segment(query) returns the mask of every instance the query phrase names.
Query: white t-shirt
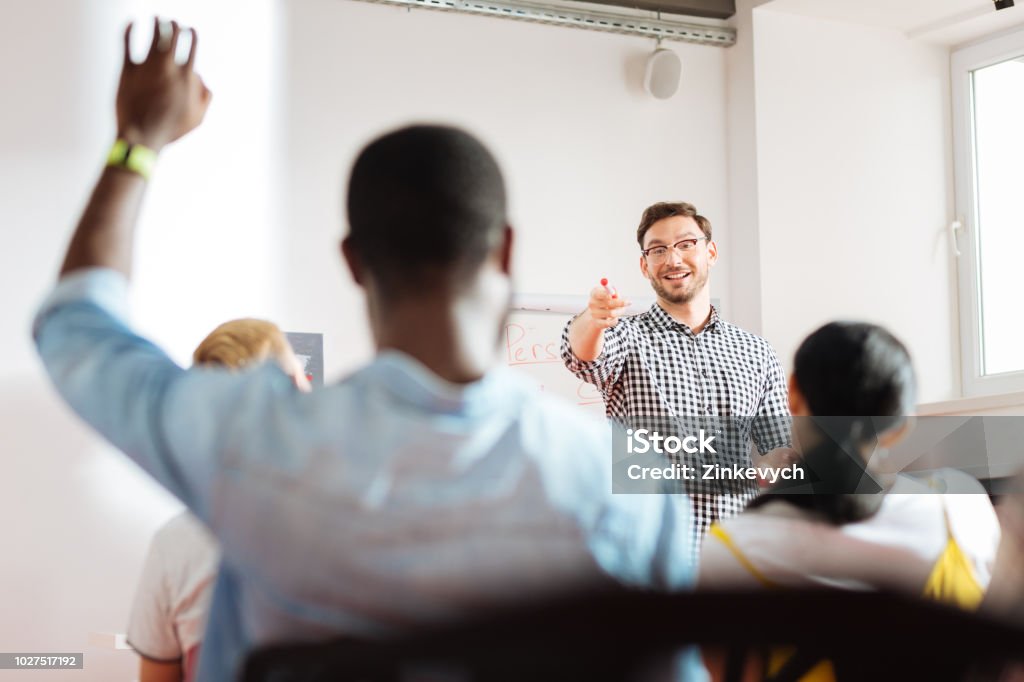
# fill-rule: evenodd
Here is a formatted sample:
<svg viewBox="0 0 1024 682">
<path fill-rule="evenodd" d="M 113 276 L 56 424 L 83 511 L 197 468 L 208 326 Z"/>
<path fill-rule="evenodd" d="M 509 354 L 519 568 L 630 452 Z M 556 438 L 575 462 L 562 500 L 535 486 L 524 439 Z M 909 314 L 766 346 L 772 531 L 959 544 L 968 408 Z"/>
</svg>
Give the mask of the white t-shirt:
<svg viewBox="0 0 1024 682">
<path fill-rule="evenodd" d="M 152 541 L 132 608 L 128 630 L 128 641 L 142 656 L 159 661 L 173 661 L 182 659 L 187 672 L 189 655 L 201 641 L 209 608 L 213 585 L 219 562 L 219 552 L 215 540 L 196 518 L 186 512 L 173 518 L 157 531 Z"/>
<path fill-rule="evenodd" d="M 762 576 L 783 587 L 831 587 L 847 589 L 892 589 L 920 595 L 948 540 L 942 506 L 948 511 L 950 531 L 973 568 L 974 576 L 983 589 L 988 585 L 1000 535 L 996 514 L 982 486 L 968 476 L 954 472 L 942 476 L 963 491 L 963 480 L 970 479 L 978 492 L 940 495 L 909 491 L 926 489 L 919 483 L 901 476 L 875 515 L 865 521 L 837 526 L 818 520 L 811 520 L 799 510 L 781 503 L 727 520 L 720 524 L 737 548 Z M 761 588 L 762 584 L 719 538 L 709 535 L 703 542 L 698 588 Z"/>
</svg>

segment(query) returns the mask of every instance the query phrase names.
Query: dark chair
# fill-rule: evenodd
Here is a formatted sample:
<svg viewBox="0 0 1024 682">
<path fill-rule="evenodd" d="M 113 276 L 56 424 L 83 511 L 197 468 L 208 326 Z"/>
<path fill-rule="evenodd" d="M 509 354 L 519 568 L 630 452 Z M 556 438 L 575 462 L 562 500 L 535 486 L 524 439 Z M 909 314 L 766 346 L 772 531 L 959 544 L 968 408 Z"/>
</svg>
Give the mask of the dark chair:
<svg viewBox="0 0 1024 682">
<path fill-rule="evenodd" d="M 343 641 L 268 647 L 251 653 L 241 678 L 244 682 L 426 682 L 436 680 L 463 682 L 514 682 L 666 679 L 656 674 L 681 646 L 693 644 L 723 647 L 729 653 L 727 678 L 737 679 L 746 656 L 777 646 L 796 645 L 801 656 L 813 662 L 826 657 L 833 662 L 839 680 L 960 680 L 979 664 L 1024 659 L 1024 629 L 934 603 L 899 595 L 840 591 L 771 591 L 744 593 L 704 592 L 674 595 L 620 590 L 583 594 L 483 615 L 470 621 L 436 627 L 394 639 L 369 642 Z"/>
</svg>

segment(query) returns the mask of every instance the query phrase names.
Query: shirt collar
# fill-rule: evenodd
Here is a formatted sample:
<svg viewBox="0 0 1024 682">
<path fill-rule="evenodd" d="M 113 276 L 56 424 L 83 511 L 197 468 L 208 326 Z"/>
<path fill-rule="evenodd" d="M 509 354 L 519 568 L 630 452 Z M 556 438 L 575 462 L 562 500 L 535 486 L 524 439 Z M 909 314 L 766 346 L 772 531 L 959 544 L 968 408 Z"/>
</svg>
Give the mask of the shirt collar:
<svg viewBox="0 0 1024 682">
<path fill-rule="evenodd" d="M 652 304 L 649 313 L 650 318 L 659 326 L 666 329 L 671 329 L 683 331 L 692 334 L 691 330 L 688 326 L 677 321 L 673 318 L 656 302 Z M 723 332 L 724 323 L 720 318 L 717 309 L 712 304 L 710 318 L 701 333 L 708 332 L 718 334 Z"/>
<path fill-rule="evenodd" d="M 493 369 L 478 381 L 468 384 L 455 384 L 440 378 L 413 357 L 395 350 L 386 350 L 379 353 L 368 369 L 377 375 L 385 386 L 401 401 L 414 404 L 428 411 L 441 414 L 476 416 L 495 410 L 507 400 L 511 387 L 500 368 Z"/>
</svg>

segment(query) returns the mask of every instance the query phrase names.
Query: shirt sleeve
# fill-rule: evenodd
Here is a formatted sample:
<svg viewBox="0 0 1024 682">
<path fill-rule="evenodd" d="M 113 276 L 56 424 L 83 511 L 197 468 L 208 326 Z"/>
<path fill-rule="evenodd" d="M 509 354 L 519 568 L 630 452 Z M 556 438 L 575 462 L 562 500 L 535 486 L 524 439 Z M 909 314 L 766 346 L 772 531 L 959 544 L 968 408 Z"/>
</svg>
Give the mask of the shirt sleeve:
<svg viewBox="0 0 1024 682">
<path fill-rule="evenodd" d="M 791 429 L 792 419 L 789 412 L 788 393 L 786 377 L 775 351 L 765 343 L 767 369 L 762 387 L 762 395 L 752 428 L 752 438 L 760 453 L 765 454 L 777 448 L 792 446 Z"/>
<path fill-rule="evenodd" d="M 762 587 L 740 563 L 735 555 L 723 542 L 719 537 L 710 532 L 704 535 L 701 545 L 699 567 L 697 575 L 696 586 L 698 590 L 719 589 L 757 589 Z"/>
<path fill-rule="evenodd" d="M 535 408 L 544 409 L 548 419 L 537 421 L 550 425 L 536 435 L 544 444 L 544 457 L 537 462 L 544 470 L 548 491 L 556 505 L 579 523 L 589 552 L 603 572 L 623 584 L 652 589 L 684 590 L 693 583 L 695 568 L 691 544 L 690 504 L 687 496 L 665 492 L 672 489 L 673 481 L 659 480 L 644 493 L 615 493 L 614 474 L 612 465 L 613 429 L 621 429 L 619 425 L 592 418 L 572 408 L 550 402 Z M 562 414 L 554 414 L 550 410 L 565 410 Z"/>
<path fill-rule="evenodd" d="M 155 345 L 132 331 L 126 322 L 127 280 L 118 272 L 106 269 L 89 269 L 64 277 L 41 307 L 34 322 L 33 333 L 43 363 L 59 393 L 79 416 L 138 464 L 212 527 L 210 498 L 224 467 L 221 456 L 229 439 L 232 452 L 242 453 L 268 435 L 251 426 L 270 424 L 278 397 L 297 392 L 288 377 L 271 362 L 251 372 L 236 374 L 221 370 L 183 370 Z"/>
<path fill-rule="evenodd" d="M 576 377 L 605 391 L 618 381 L 625 363 L 626 349 L 624 325 L 621 321 L 616 326 L 604 330 L 604 336 L 601 354 L 594 361 L 583 361 L 573 353 L 569 340 L 569 330 L 574 318 L 564 326 L 561 343 L 561 355 L 566 366 Z"/>
<path fill-rule="evenodd" d="M 158 533 L 150 544 L 139 585 L 132 604 L 127 636 L 128 642 L 142 656 L 155 660 L 169 662 L 181 659 L 184 653 L 174 628 L 170 590 L 167 579 L 165 558 L 161 538 L 166 537 Z"/>
<path fill-rule="evenodd" d="M 661 520 L 660 531 L 655 552 L 653 556 L 655 583 L 668 590 L 692 589 L 696 580 L 696 565 L 692 550 L 691 536 L 694 530 L 691 520 L 691 505 L 689 497 L 675 492 L 664 492 L 659 496 L 662 500 L 660 512 Z"/>
<path fill-rule="evenodd" d="M 691 502 L 688 496 L 675 492 L 674 482 L 662 479 L 648 492 L 620 492 L 608 496 L 600 527 L 602 538 L 605 542 L 596 553 L 599 562 L 607 571 L 627 584 L 647 588 L 676 591 L 692 588 L 696 578 L 696 564 L 692 546 Z M 612 471 L 605 465 L 602 470 L 607 477 L 601 487 L 606 491 L 614 487 Z M 614 429 L 621 428 L 617 425 L 609 426 Z"/>
</svg>

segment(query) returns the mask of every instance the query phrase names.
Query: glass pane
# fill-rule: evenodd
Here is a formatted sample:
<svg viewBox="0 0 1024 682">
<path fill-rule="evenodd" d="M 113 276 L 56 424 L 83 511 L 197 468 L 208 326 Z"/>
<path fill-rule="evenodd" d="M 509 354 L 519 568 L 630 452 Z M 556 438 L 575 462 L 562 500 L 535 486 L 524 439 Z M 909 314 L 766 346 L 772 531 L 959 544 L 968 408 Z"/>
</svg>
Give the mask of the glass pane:
<svg viewBox="0 0 1024 682">
<path fill-rule="evenodd" d="M 977 194 L 976 198 L 979 256 L 982 350 L 983 373 L 987 375 L 1024 370 L 1024 307 L 1021 294 L 1024 290 L 1024 57 L 973 71 L 973 79 Z"/>
</svg>

